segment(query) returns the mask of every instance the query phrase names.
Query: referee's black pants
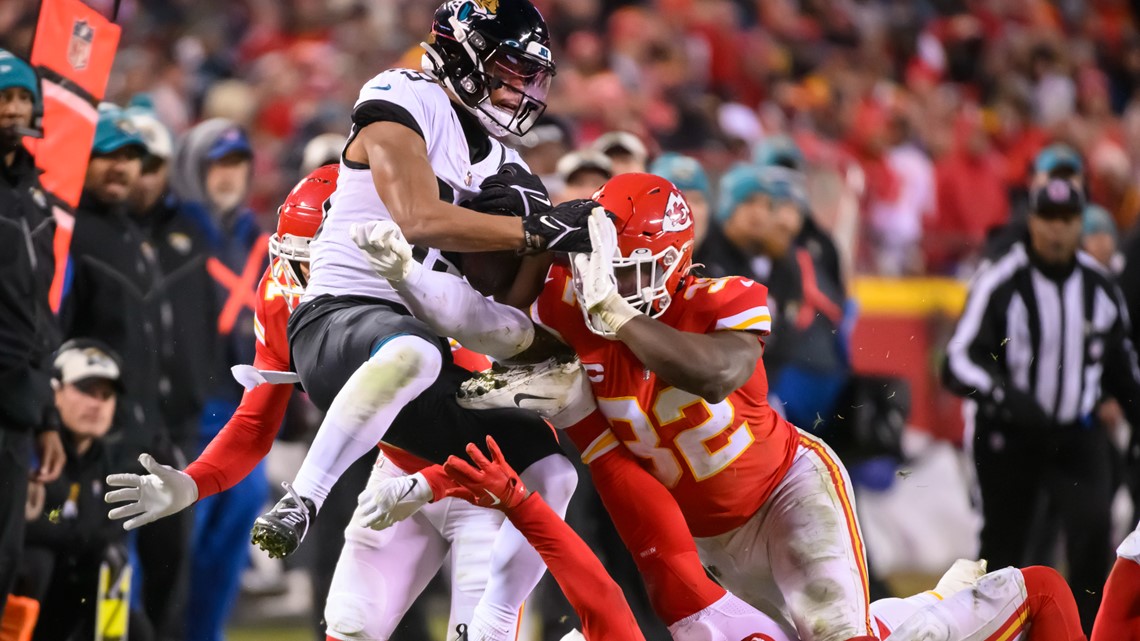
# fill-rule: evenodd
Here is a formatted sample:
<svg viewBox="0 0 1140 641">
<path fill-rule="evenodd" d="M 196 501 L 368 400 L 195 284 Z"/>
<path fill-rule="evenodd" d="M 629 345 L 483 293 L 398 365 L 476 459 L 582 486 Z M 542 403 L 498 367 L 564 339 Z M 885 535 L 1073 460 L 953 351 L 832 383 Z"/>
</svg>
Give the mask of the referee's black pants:
<svg viewBox="0 0 1140 641">
<path fill-rule="evenodd" d="M 1105 430 L 1098 425 L 1087 429 L 1075 426 L 1028 431 L 999 424 L 978 422 L 973 445 L 984 520 L 981 535 L 981 557 L 988 560 L 990 568 L 1023 567 L 1033 562 L 1027 555 L 1034 546 L 1034 537 L 1047 530 L 1047 513 L 1057 514 L 1064 537 L 1069 583 L 1075 596 L 1085 633 L 1090 634 L 1112 558 L 1111 530 L 1112 450 Z"/>
</svg>

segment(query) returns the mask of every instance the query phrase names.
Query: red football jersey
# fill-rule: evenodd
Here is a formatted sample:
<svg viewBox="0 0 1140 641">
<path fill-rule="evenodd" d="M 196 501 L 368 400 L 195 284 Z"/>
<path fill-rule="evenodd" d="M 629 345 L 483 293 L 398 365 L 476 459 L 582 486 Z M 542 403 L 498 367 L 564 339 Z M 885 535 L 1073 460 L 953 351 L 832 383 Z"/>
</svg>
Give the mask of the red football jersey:
<svg viewBox="0 0 1140 641">
<path fill-rule="evenodd" d="M 766 373 L 760 360 L 751 378 L 725 400 L 714 404 L 666 383 L 642 365 L 625 344 L 600 337 L 588 330 L 577 303 L 569 269 L 557 265 L 551 268 L 545 288 L 531 309 L 534 321 L 558 334 L 579 356 L 601 410 L 610 424 L 611 432 L 571 435 L 577 443 L 589 443 L 582 451 L 586 463 L 622 442 L 669 489 L 681 507 L 693 536 L 704 537 L 721 534 L 740 526 L 758 510 L 789 469 L 799 439 L 794 427 L 782 419 L 768 404 Z M 769 333 L 771 320 L 766 303 L 766 287 L 743 277 L 708 279 L 689 277 L 659 320 L 679 330 L 700 333 L 728 330 L 752 331 L 762 335 Z"/>
<path fill-rule="evenodd" d="M 254 328 L 257 341 L 255 348 L 256 354 L 274 365 L 274 371 L 289 371 L 291 360 L 287 332 L 288 319 L 292 311 L 289 302 L 290 296 L 272 276 L 274 266 L 272 262 L 263 275 L 258 287 L 254 316 Z"/>
<path fill-rule="evenodd" d="M 186 472 L 195 480 L 201 498 L 226 490 L 245 478 L 268 453 L 280 427 L 293 390 L 292 385 L 262 385 L 245 392 L 235 413 L 198 458 L 187 467 Z M 289 298 L 272 277 L 273 263 L 264 273 L 258 288 L 254 322 L 256 339 L 254 366 L 262 370 L 287 371 L 290 365 L 290 355 L 287 337 L 287 324 L 290 312 Z"/>
</svg>

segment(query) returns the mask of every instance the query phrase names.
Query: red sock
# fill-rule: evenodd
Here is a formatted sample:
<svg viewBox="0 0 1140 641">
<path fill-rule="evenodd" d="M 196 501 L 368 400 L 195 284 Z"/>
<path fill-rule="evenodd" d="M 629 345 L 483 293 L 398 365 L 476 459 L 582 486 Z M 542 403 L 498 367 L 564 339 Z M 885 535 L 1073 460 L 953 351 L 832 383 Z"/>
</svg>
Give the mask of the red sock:
<svg viewBox="0 0 1140 641">
<path fill-rule="evenodd" d="M 1076 604 L 1070 588 L 1064 579 L 1055 569 L 1042 566 L 1031 566 L 1021 570 L 1025 583 L 1027 594 L 1026 602 L 1029 614 L 1029 641 L 1085 641 Z"/>
<path fill-rule="evenodd" d="M 1096 618 L 1092 634 L 1092 641 L 1140 641 L 1140 565 L 1128 559 L 1118 558 L 1106 582 L 1102 602 Z"/>
</svg>

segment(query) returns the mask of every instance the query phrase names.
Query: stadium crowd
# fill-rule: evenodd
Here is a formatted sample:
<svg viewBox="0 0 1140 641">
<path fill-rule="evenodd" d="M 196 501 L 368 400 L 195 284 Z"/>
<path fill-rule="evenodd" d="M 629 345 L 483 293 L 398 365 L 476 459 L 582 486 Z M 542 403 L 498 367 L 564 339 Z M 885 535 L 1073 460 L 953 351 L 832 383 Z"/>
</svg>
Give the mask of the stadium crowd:
<svg viewBox="0 0 1140 641">
<path fill-rule="evenodd" d="M 1080 245 L 1121 286 L 1120 317 L 1140 317 L 1140 18 L 1124 0 L 798 0 L 535 0 L 550 26 L 557 69 L 545 114 L 526 135 L 511 140 L 557 202 L 588 197 L 613 175 L 646 170 L 668 178 L 686 194 L 697 221 L 697 260 L 710 276 L 745 275 L 769 286 L 774 332 L 763 353 L 775 404 L 790 421 L 829 440 L 851 463 L 899 453 L 898 442 L 851 440 L 853 396 L 863 383 L 851 366 L 852 278 L 944 276 L 966 281 L 1007 257 L 1044 212 L 1078 222 Z M 93 623 L 97 568 L 137 567 L 130 638 L 220 640 L 248 563 L 249 527 L 273 497 L 263 469 L 181 514 L 126 533 L 103 516 L 101 478 L 129 469 L 141 451 L 181 470 L 229 420 L 242 394 L 228 368 L 252 361 L 256 334 L 251 307 L 280 204 L 297 181 L 319 166 L 340 160 L 358 90 L 373 75 L 393 65 L 417 69 L 436 0 L 93 0 L 87 3 L 109 15 L 116 7 L 123 34 L 99 120 L 70 252 L 71 265 L 48 362 L 61 441 L 67 464 L 29 482 L 26 543 L 13 594 L 36 597 L 45 616 L 84 604 Z M 1086 633 L 1092 621 L 1111 557 L 1107 519 L 1112 494 L 1123 482 L 1140 498 L 1140 442 L 1119 449 L 1098 446 L 1076 464 L 1103 473 L 1079 489 L 1098 494 L 1085 513 L 1062 505 L 1044 508 L 1042 534 L 983 531 L 983 552 L 1003 550 L 1002 564 L 1061 563 L 1051 546 L 1072 521 L 1106 523 L 1084 550 L 1069 550 L 1064 567 L 1082 572 L 1076 591 Z M 582 483 L 566 520 L 589 541 L 626 592 L 642 629 L 664 635 L 639 587 L 636 570 L 586 483 Z M 371 462 L 362 458 L 325 503 L 311 560 L 315 630 L 347 522 Z M 1021 411 L 1058 430 L 1095 430 L 1109 444 L 1139 411 L 1139 378 L 1071 421 L 1027 394 L 1015 409 L 999 397 L 992 412 Z M 32 42 L 36 2 L 18 0 L 0 5 L 0 47 L 25 58 Z M 320 422 L 313 407 L 296 397 L 286 418 L 281 439 L 305 443 Z M 568 610 L 551 584 L 537 598 L 552 630 Z M 947 386 L 969 399 L 979 388 L 950 364 Z M 1061 465 L 1023 491 L 1051 497 L 1050 480 L 1071 473 Z M 0 67 L 0 91 L 28 86 L 26 77 Z M 427 638 L 421 618 L 410 616 L 402 638 Z M 68 638 L 73 631 L 37 627 L 35 639 Z M 987 462 L 978 456 L 982 496 L 987 498 Z M 1027 505 L 1048 505 L 1043 498 L 1018 496 Z M 978 430 L 992 451 L 995 431 Z M 1060 197 L 1058 181 L 1075 195 Z M 1020 560 L 1003 551 L 1028 550 Z"/>
</svg>

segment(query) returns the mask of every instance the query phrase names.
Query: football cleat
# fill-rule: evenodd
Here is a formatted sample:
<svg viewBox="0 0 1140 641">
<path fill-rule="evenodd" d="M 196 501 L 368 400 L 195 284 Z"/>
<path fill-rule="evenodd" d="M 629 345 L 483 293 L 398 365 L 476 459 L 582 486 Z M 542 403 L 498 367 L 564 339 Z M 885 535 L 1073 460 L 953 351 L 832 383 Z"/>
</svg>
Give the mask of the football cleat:
<svg viewBox="0 0 1140 641">
<path fill-rule="evenodd" d="M 936 593 L 944 599 L 949 597 L 964 589 L 971 587 L 983 576 L 987 573 L 987 562 L 984 558 L 979 560 L 963 559 L 957 559 L 949 570 L 941 577 L 934 589 Z"/>
<path fill-rule="evenodd" d="M 534 411 L 547 419 L 558 415 L 580 401 L 583 389 L 587 385 L 579 360 L 574 357 L 553 357 L 539 363 L 509 366 L 496 363 L 489 369 L 475 374 L 461 385 L 457 395 L 458 404 L 469 409 L 521 408 Z"/>
<path fill-rule="evenodd" d="M 455 630 L 457 634 L 455 641 L 468 641 L 467 625 L 461 623 L 457 625 Z"/>
<path fill-rule="evenodd" d="M 282 484 L 287 493 L 270 511 L 257 518 L 251 532 L 251 541 L 273 558 L 283 558 L 293 553 L 297 549 L 304 538 L 316 513 L 315 505 L 311 500 L 298 495 L 287 481 Z"/>
</svg>

